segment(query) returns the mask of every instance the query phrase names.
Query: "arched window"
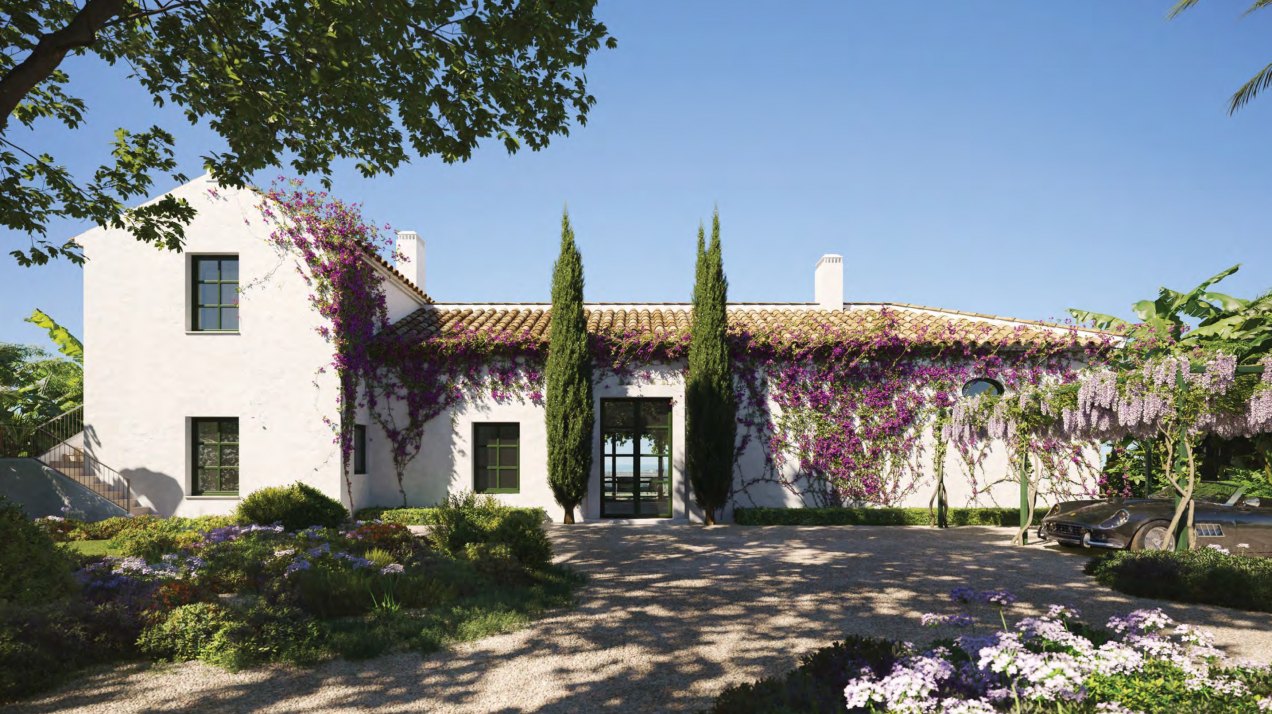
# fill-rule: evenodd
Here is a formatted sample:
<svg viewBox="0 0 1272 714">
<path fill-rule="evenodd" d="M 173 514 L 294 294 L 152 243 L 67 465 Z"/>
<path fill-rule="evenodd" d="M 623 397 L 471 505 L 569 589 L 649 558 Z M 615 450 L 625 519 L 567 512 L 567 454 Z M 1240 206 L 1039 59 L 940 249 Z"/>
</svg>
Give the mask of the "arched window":
<svg viewBox="0 0 1272 714">
<path fill-rule="evenodd" d="M 1001 396 L 1005 391 L 1004 386 L 997 380 L 986 378 L 977 378 L 967 382 L 962 388 L 961 393 L 963 397 L 971 397 L 978 396 L 982 394 L 989 394 L 992 396 Z"/>
</svg>

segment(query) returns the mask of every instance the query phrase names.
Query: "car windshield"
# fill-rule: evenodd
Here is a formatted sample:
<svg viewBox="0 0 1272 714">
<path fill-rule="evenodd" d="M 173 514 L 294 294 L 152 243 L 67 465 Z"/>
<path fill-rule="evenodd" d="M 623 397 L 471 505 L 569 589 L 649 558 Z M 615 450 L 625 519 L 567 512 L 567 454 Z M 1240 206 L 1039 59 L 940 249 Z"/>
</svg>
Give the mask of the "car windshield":
<svg viewBox="0 0 1272 714">
<path fill-rule="evenodd" d="M 1198 482 L 1195 487 L 1194 494 L 1195 500 L 1205 502 L 1220 504 L 1228 503 L 1240 488 L 1240 484 L 1224 481 L 1216 482 Z M 1152 494 L 1152 498 L 1165 499 L 1173 499 L 1175 495 L 1174 488 L 1168 487 Z"/>
</svg>

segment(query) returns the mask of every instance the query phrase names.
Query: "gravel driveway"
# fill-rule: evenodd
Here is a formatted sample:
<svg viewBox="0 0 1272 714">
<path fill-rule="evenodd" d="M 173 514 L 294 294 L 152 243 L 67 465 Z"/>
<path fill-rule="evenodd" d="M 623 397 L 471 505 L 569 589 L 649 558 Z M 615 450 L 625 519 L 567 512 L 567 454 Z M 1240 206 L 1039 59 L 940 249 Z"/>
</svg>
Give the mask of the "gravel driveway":
<svg viewBox="0 0 1272 714">
<path fill-rule="evenodd" d="M 551 528 L 559 559 L 590 575 L 576 608 L 550 616 L 521 631 L 473 642 L 429 656 L 401 655 L 360 662 L 331 662 L 309 671 L 276 668 L 232 674 L 197 663 L 151 668 L 136 665 L 99 672 L 12 711 L 222 711 L 633 712 L 694 711 L 708 705 L 723 687 L 789 669 L 801 653 L 823 646 L 845 633 L 873 634 L 923 642 L 933 634 L 916 623 L 921 611 L 954 612 L 945 595 L 952 587 L 1007 588 L 1021 597 L 1016 614 L 1037 614 L 1049 603 L 1074 603 L 1094 622 L 1136 607 L 1160 605 L 1178 619 L 1213 629 L 1220 645 L 1236 656 L 1266 662 L 1272 659 L 1272 617 L 1203 606 L 1182 606 L 1126 597 L 1100 587 L 1081 572 L 1085 555 L 1051 547 L 1012 548 L 1010 529 L 966 527 L 946 531 L 901 527 L 722 527 L 586 524 Z"/>
</svg>

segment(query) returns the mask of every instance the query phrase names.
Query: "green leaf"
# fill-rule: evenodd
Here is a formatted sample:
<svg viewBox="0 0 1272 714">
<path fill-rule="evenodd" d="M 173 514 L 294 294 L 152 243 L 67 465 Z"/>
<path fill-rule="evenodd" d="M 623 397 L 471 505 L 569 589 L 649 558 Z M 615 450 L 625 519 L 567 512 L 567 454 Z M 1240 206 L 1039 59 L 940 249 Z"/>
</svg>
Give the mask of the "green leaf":
<svg viewBox="0 0 1272 714">
<path fill-rule="evenodd" d="M 83 365 L 84 352 L 82 343 L 66 328 L 58 323 L 48 315 L 37 308 L 32 313 L 25 321 L 33 324 L 46 330 L 50 339 L 58 348 L 61 353 L 79 364 Z"/>
<path fill-rule="evenodd" d="M 1078 322 L 1084 324 L 1093 324 L 1097 329 L 1106 330 L 1118 327 L 1124 327 L 1130 325 L 1127 321 L 1117 317 L 1105 314 L 1070 308 L 1068 312 Z"/>
</svg>

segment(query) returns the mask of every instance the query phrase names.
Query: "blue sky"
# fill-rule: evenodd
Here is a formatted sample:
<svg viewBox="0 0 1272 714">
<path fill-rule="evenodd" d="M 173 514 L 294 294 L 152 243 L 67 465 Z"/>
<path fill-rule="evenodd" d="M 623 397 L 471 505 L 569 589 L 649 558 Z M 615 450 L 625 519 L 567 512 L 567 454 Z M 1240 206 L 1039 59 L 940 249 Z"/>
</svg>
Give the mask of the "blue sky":
<svg viewBox="0 0 1272 714">
<path fill-rule="evenodd" d="M 1212 0 L 1174 21 L 1164 19 L 1171 0 L 1084 3 L 956 2 L 693 2 L 608 0 L 597 10 L 619 41 L 619 49 L 599 54 L 587 72 L 598 103 L 588 123 L 541 152 L 509 155 L 492 143 L 462 166 L 421 159 L 390 177 L 363 179 L 347 165 L 336 173 L 335 193 L 363 204 L 370 219 L 421 232 L 428 246 L 428 291 L 439 301 L 546 300 L 562 207 L 568 205 L 585 262 L 589 301 L 680 301 L 690 295 L 695 227 L 719 206 L 731 300 L 811 301 L 813 266 L 823 252 L 844 254 L 846 300 L 907 302 L 1032 318 L 1062 317 L 1070 305 L 1127 315 L 1131 301 L 1154 295 L 1160 284 L 1182 289 L 1235 262 L 1244 268 L 1223 284 L 1230 293 L 1249 296 L 1272 287 L 1272 142 L 1272 93 L 1229 118 L 1226 97 L 1272 58 L 1272 11 L 1241 17 L 1245 4 Z M 91 110 L 83 131 L 39 133 L 28 142 L 83 170 L 99 164 L 115 126 L 141 128 L 164 119 L 175 128 L 184 171 L 201 174 L 200 155 L 220 145 L 214 135 L 150 104 L 147 96 L 118 69 L 79 58 L 66 66 Z M 43 334 L 21 320 L 35 306 L 80 331 L 82 304 L 80 270 L 66 263 L 25 269 L 0 260 L 0 340 L 44 344 Z M 55 238 L 75 234 L 83 227 L 66 222 L 52 227 Z M 26 245 L 24 235 L 5 235 L 5 245 Z"/>
</svg>

